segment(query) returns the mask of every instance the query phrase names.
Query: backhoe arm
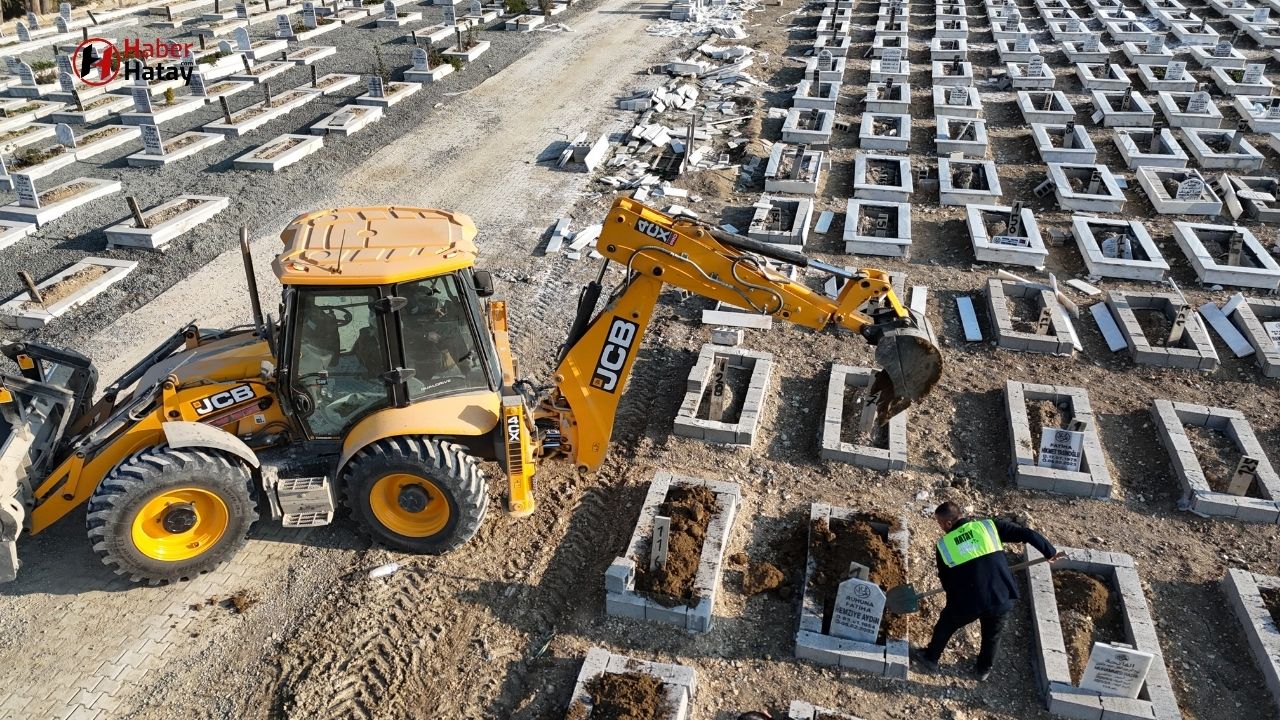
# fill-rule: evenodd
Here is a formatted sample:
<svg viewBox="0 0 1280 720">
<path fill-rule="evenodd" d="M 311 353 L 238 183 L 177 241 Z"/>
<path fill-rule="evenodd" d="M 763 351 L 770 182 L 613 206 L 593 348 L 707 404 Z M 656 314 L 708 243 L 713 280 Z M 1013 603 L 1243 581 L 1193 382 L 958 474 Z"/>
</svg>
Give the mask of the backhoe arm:
<svg viewBox="0 0 1280 720">
<path fill-rule="evenodd" d="M 558 420 L 559 452 L 568 454 L 583 471 L 596 470 L 606 453 L 620 396 L 634 363 L 663 284 L 669 284 L 702 296 L 817 330 L 840 326 L 858 333 L 878 347 L 877 360 L 883 369 L 872 388 L 883 423 L 928 392 L 941 374 L 940 357 L 922 318 L 913 317 L 892 291 L 887 271 L 868 269 L 852 272 L 820 263 L 797 253 L 720 231 L 688 218 L 670 216 L 625 197 L 615 201 L 595 247 L 608 261 L 624 265 L 627 277 L 600 313 L 592 317 L 602 288 L 600 279 L 586 286 L 555 374 L 555 389 L 536 413 L 543 421 Z M 816 268 L 847 279 L 837 297 L 833 300 L 767 267 L 758 254 L 798 266 Z"/>
</svg>

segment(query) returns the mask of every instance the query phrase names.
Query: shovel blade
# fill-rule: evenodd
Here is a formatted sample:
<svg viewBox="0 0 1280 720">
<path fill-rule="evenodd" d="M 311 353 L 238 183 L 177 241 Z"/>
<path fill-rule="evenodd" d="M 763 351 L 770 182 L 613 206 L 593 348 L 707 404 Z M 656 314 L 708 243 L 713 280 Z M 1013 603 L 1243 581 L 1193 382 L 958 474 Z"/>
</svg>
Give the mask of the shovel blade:
<svg viewBox="0 0 1280 720">
<path fill-rule="evenodd" d="M 890 613 L 897 614 L 908 614 L 918 612 L 920 608 L 920 597 L 913 585 L 907 584 L 890 589 L 886 594 L 885 610 Z"/>
</svg>

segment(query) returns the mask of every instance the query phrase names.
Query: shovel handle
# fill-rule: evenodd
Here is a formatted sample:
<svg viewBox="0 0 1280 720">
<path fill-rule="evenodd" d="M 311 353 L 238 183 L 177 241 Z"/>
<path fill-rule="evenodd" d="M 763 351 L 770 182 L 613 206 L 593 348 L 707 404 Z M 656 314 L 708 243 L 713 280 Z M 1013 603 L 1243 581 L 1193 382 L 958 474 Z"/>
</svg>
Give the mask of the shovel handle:
<svg viewBox="0 0 1280 720">
<path fill-rule="evenodd" d="M 1028 568 L 1032 566 L 1048 562 L 1055 558 L 1051 556 L 1049 557 L 1043 557 L 1033 560 L 1028 560 L 1008 566 L 1010 571 L 1014 572 Z M 944 592 L 943 588 L 939 587 L 916 595 L 916 600 L 919 600 L 934 596 Z"/>
</svg>

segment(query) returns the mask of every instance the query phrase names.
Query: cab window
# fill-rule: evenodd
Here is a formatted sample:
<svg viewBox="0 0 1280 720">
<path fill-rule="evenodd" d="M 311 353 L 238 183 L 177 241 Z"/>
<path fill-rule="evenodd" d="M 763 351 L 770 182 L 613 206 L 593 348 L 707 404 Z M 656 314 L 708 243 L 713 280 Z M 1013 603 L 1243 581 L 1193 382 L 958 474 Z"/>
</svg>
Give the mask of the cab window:
<svg viewBox="0 0 1280 720">
<path fill-rule="evenodd" d="M 414 376 L 408 381 L 410 400 L 491 389 L 484 365 L 485 358 L 478 345 L 465 300 L 455 276 L 443 276 L 402 284 L 395 293 L 406 299 L 406 306 L 399 312 L 406 367 L 414 370 Z"/>
<path fill-rule="evenodd" d="M 313 434 L 318 437 L 337 437 L 356 419 L 371 409 L 388 403 L 388 389 L 384 377 L 389 368 L 385 337 L 379 317 L 371 304 L 378 298 L 377 289 L 335 289 L 301 291 L 297 303 L 295 338 L 295 364 L 292 374 L 293 387 L 310 399 L 310 412 L 302 412 Z"/>
</svg>

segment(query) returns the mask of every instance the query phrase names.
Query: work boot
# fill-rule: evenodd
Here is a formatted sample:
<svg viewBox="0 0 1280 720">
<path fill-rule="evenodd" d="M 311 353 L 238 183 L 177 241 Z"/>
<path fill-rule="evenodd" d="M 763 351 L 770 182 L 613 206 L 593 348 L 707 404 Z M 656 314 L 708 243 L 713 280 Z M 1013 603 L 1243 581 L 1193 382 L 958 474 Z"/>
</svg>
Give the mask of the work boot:
<svg viewBox="0 0 1280 720">
<path fill-rule="evenodd" d="M 913 648 L 910 652 L 910 658 L 926 670 L 930 672 L 936 672 L 940 669 L 937 661 L 928 658 L 924 649 L 920 648 Z"/>
</svg>

